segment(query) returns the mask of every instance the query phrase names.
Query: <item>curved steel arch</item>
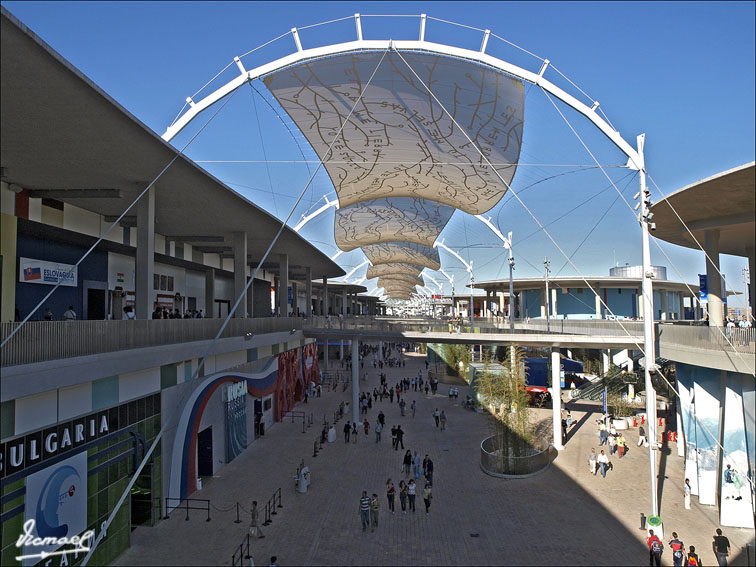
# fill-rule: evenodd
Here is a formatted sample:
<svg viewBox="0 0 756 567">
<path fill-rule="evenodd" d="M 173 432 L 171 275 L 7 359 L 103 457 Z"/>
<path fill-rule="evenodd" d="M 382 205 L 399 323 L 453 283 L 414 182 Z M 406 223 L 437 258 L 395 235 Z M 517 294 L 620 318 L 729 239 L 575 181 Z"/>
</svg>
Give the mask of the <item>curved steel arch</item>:
<svg viewBox="0 0 756 567">
<path fill-rule="evenodd" d="M 302 50 L 247 71 L 236 58 L 241 74 L 196 103 L 188 97 L 189 109 L 167 128 L 162 137 L 165 141 L 170 141 L 203 111 L 246 83 L 300 63 L 337 55 L 369 51 L 379 51 L 394 50 L 404 52 L 414 51 L 434 54 L 482 64 L 526 82 L 536 85 L 583 115 L 589 120 L 614 144 L 628 157 L 634 169 L 644 170 L 643 155 L 634 148 L 596 112 L 597 102 L 591 108 L 542 76 L 549 65 L 546 60 L 538 73 L 530 71 L 482 52 L 421 40 L 359 40 Z"/>
</svg>

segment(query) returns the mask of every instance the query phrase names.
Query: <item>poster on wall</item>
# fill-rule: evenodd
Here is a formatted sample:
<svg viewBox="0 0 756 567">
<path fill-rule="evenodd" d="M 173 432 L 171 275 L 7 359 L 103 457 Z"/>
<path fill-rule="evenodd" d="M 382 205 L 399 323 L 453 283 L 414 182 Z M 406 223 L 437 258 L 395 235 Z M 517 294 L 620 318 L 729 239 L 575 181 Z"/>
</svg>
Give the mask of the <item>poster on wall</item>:
<svg viewBox="0 0 756 567">
<path fill-rule="evenodd" d="M 53 553 L 76 536 L 81 536 L 87 528 L 87 452 L 83 451 L 74 456 L 28 476 L 26 480 L 26 485 L 24 534 L 31 536 L 24 539 L 22 565 L 34 565 L 43 558 Z M 36 538 L 46 538 L 53 543 L 46 545 L 33 545 Z M 86 545 L 92 541 L 82 543 Z"/>
<path fill-rule="evenodd" d="M 721 499 L 720 504 L 720 525 L 738 527 L 750 529 L 754 529 L 754 519 L 748 475 L 749 466 L 744 423 L 743 404 L 741 393 L 741 381 L 740 377 L 729 376 L 725 398 L 725 419 L 723 441 L 725 456 L 723 460 L 723 471 L 720 490 Z"/>
<path fill-rule="evenodd" d="M 19 282 L 24 283 L 55 285 L 62 280 L 61 286 L 77 287 L 77 269 L 74 265 L 51 262 L 41 260 L 19 257 Z"/>
<path fill-rule="evenodd" d="M 720 384 L 720 372 L 699 367 L 696 372 L 694 389 L 697 447 L 699 503 L 706 505 L 716 505 L 716 497 L 718 481 L 717 476 L 719 449 L 717 445 L 717 437 L 719 433 L 719 416 L 720 406 L 719 401 L 713 392 L 719 392 Z"/>
<path fill-rule="evenodd" d="M 242 381 L 235 383 L 226 385 L 223 396 L 226 408 L 226 463 L 230 462 L 243 451 L 246 449 L 247 443 L 247 390 L 246 381 Z"/>
</svg>

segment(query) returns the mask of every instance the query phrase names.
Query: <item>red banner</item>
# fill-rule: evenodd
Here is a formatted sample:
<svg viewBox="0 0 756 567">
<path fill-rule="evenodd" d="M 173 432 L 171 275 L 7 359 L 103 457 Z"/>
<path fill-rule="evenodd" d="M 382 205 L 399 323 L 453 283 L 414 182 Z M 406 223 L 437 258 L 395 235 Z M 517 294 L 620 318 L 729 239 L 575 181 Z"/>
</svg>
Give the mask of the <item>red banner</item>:
<svg viewBox="0 0 756 567">
<path fill-rule="evenodd" d="M 289 411 L 293 410 L 295 406 L 295 402 L 303 398 L 302 376 L 301 375 L 299 358 L 300 354 L 299 349 L 297 348 L 278 355 L 278 377 L 276 385 L 276 399 L 275 420 L 280 421 L 283 416 Z"/>
<path fill-rule="evenodd" d="M 318 353 L 317 343 L 314 342 L 306 345 L 302 348 L 302 366 L 305 386 L 309 388 L 311 382 L 318 386 L 319 382 L 319 376 Z"/>
</svg>

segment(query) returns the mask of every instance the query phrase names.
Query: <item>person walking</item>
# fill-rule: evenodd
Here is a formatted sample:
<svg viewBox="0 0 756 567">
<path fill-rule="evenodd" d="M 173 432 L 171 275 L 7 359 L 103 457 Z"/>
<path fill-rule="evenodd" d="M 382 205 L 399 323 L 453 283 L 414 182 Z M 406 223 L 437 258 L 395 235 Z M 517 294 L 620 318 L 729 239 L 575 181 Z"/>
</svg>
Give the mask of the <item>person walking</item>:
<svg viewBox="0 0 756 567">
<path fill-rule="evenodd" d="M 351 431 L 352 429 L 350 421 L 347 421 L 343 428 L 344 434 L 345 443 L 349 443 L 350 439 Z"/>
<path fill-rule="evenodd" d="M 77 319 L 77 315 L 75 311 L 74 310 L 72 305 L 69 305 L 67 310 L 65 311 L 63 315 L 63 319 L 66 321 L 70 321 L 75 320 Z"/>
<path fill-rule="evenodd" d="M 692 488 L 690 484 L 690 479 L 686 477 L 684 485 L 684 503 L 686 511 L 691 509 L 691 498 Z"/>
<path fill-rule="evenodd" d="M 639 425 L 638 433 L 639 435 L 637 447 L 643 445 L 644 447 L 648 447 L 648 442 L 646 436 L 646 432 L 643 424 Z"/>
<path fill-rule="evenodd" d="M 386 483 L 386 491 L 388 504 L 388 508 L 393 515 L 395 511 L 395 504 L 394 506 L 395 498 L 395 487 L 393 483 L 391 478 L 389 478 Z"/>
<path fill-rule="evenodd" d="M 361 520 L 362 528 L 363 532 L 366 531 L 367 526 L 370 524 L 370 499 L 367 495 L 367 491 L 363 491 L 359 503 L 359 513 Z"/>
<path fill-rule="evenodd" d="M 410 477 L 410 470 L 412 462 L 412 458 L 411 451 L 407 450 L 404 456 L 403 461 L 403 470 L 406 477 Z"/>
<path fill-rule="evenodd" d="M 417 452 L 418 451 L 415 451 L 412 459 L 413 467 L 413 476 L 415 479 L 419 479 L 420 473 L 421 460 Z"/>
<path fill-rule="evenodd" d="M 376 437 L 376 441 L 374 442 L 378 443 L 382 440 L 381 439 L 382 426 L 380 422 L 378 422 L 374 428 Z"/>
<path fill-rule="evenodd" d="M 408 491 L 409 507 L 413 513 L 417 510 L 415 509 L 416 491 L 417 487 L 414 479 L 410 479 L 408 486 Z"/>
<path fill-rule="evenodd" d="M 597 455 L 594 448 L 592 448 L 588 458 L 589 468 L 589 472 L 595 476 L 597 472 Z"/>
<path fill-rule="evenodd" d="M 434 466 L 433 462 L 428 455 L 426 455 L 425 470 L 425 475 L 428 485 L 432 485 Z"/>
<path fill-rule="evenodd" d="M 610 434 L 608 437 L 609 453 L 610 457 L 612 454 L 613 456 L 617 449 L 617 441 L 615 436 Z"/>
<path fill-rule="evenodd" d="M 440 415 L 439 409 L 437 407 L 432 414 L 434 418 L 437 429 L 439 427 Z"/>
<path fill-rule="evenodd" d="M 730 543 L 727 537 L 723 535 L 722 530 L 717 527 L 715 536 L 713 536 L 712 548 L 716 556 L 719 567 L 727 567 L 728 562 L 727 558 L 729 555 Z"/>
<path fill-rule="evenodd" d="M 609 462 L 607 455 L 605 454 L 604 450 L 601 450 L 597 458 L 598 465 L 603 478 L 607 477 L 606 476 L 606 472 Z"/>
<path fill-rule="evenodd" d="M 404 432 L 401 428 L 401 425 L 397 425 L 397 443 L 395 449 L 398 450 L 400 444 L 401 444 L 401 448 L 404 449 L 403 440 Z"/>
<path fill-rule="evenodd" d="M 674 567 L 682 567 L 684 562 L 685 554 L 685 548 L 683 542 L 679 540 L 677 532 L 672 532 L 672 539 L 668 543 L 673 553 L 673 563 Z"/>
<path fill-rule="evenodd" d="M 659 538 L 655 535 L 652 529 L 649 531 L 649 535 L 647 542 L 649 549 L 649 561 L 650 567 L 654 567 L 654 562 L 657 567 L 661 567 L 661 557 L 663 549 L 663 545 Z"/>
<path fill-rule="evenodd" d="M 699 557 L 695 551 L 695 546 L 690 546 L 687 557 L 686 565 L 690 567 L 697 567 L 702 565 L 701 561 Z"/>
<path fill-rule="evenodd" d="M 367 419 L 366 418 L 363 422 L 364 432 L 366 436 L 369 434 L 369 423 Z"/>
<path fill-rule="evenodd" d="M 424 501 L 426 514 L 429 514 L 429 510 L 431 503 L 432 496 L 431 487 L 430 483 L 426 483 L 424 487 L 422 492 Z"/>
<path fill-rule="evenodd" d="M 385 416 L 382 411 L 380 411 L 377 417 L 378 422 L 384 427 L 385 427 Z"/>
<path fill-rule="evenodd" d="M 407 498 L 408 490 L 407 484 L 402 480 L 399 486 L 399 495 L 401 511 L 403 515 L 406 515 Z"/>
<path fill-rule="evenodd" d="M 411 407 L 411 415 L 413 419 L 415 416 L 417 405 L 415 400 L 413 400 L 410 407 Z"/>
<path fill-rule="evenodd" d="M 351 435 L 352 441 L 355 445 L 357 443 L 358 435 L 357 423 L 356 421 L 352 423 L 352 430 Z"/>
<path fill-rule="evenodd" d="M 445 430 L 446 426 L 447 419 L 444 411 L 442 410 L 440 414 L 440 419 L 439 417 L 441 428 L 440 426 L 441 431 Z"/>
<path fill-rule="evenodd" d="M 399 401 L 399 405 L 402 418 L 404 415 L 405 417 L 405 411 L 406 403 L 404 399 L 402 399 Z"/>
<path fill-rule="evenodd" d="M 257 501 L 252 501 L 251 517 L 250 526 L 250 534 L 255 535 L 259 539 L 265 537 L 263 533 L 259 524 L 259 513 L 257 507 L 258 504 Z"/>
<path fill-rule="evenodd" d="M 396 449 L 397 445 L 397 428 L 398 427 L 394 426 L 391 428 L 392 448 Z"/>
<path fill-rule="evenodd" d="M 599 423 L 598 427 L 599 433 L 599 444 L 600 446 L 604 445 L 607 441 L 607 433 L 606 426 L 603 420 L 602 419 Z"/>
<path fill-rule="evenodd" d="M 371 531 L 374 532 L 378 525 L 379 510 L 380 506 L 379 501 L 377 494 L 373 493 L 370 502 L 370 513 Z"/>
<path fill-rule="evenodd" d="M 620 459 L 624 456 L 626 447 L 626 442 L 622 433 L 619 433 L 616 440 L 617 444 L 617 448 L 618 456 Z"/>
</svg>

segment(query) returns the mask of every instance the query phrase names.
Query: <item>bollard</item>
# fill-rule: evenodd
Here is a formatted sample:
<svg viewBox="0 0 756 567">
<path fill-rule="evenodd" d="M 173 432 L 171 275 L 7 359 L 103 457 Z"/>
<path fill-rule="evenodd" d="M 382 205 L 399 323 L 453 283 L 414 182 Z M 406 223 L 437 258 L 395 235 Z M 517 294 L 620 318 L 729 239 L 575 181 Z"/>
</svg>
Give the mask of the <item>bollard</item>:
<svg viewBox="0 0 756 567">
<path fill-rule="evenodd" d="M 238 502 L 237 501 L 236 507 L 237 517 L 234 523 L 241 523 L 240 516 L 240 507 Z"/>
<path fill-rule="evenodd" d="M 283 508 L 282 503 L 281 492 L 281 488 L 279 487 L 278 491 L 277 489 L 278 497 L 278 508 Z"/>
<path fill-rule="evenodd" d="M 646 522 L 646 517 L 641 511 L 640 516 L 640 530 L 645 530 Z"/>
<path fill-rule="evenodd" d="M 263 523 L 264 527 L 272 523 L 272 519 L 270 517 L 270 505 L 269 501 L 265 506 L 265 520 Z"/>
<path fill-rule="evenodd" d="M 247 550 L 246 555 L 244 555 L 245 560 L 246 559 L 250 559 L 251 558 L 250 551 L 250 536 L 249 531 L 246 536 L 246 544 Z"/>
<path fill-rule="evenodd" d="M 645 415 L 642 415 L 641 418 L 641 424 L 644 424 L 645 422 Z"/>
<path fill-rule="evenodd" d="M 186 516 L 185 520 L 188 521 L 189 519 L 189 508 L 188 503 L 189 505 L 188 497 L 185 501 L 186 505 Z"/>
<path fill-rule="evenodd" d="M 274 493 L 271 501 L 268 502 L 272 502 L 272 505 L 270 507 L 270 515 L 277 515 L 277 513 L 275 507 L 275 493 Z"/>
</svg>

